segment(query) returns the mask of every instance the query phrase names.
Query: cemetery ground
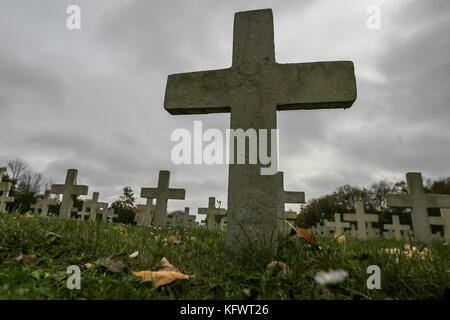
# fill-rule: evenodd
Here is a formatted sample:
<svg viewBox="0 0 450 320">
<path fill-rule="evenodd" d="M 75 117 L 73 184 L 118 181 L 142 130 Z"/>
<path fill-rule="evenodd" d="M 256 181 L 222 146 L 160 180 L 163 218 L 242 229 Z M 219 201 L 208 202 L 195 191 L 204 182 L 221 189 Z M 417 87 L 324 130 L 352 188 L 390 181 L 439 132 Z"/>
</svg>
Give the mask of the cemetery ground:
<svg viewBox="0 0 450 320">
<path fill-rule="evenodd" d="M 410 256 L 403 254 L 403 242 L 379 238 L 368 240 L 347 239 L 346 243 L 339 243 L 335 238 L 318 238 L 321 249 L 314 248 L 297 236 L 284 239 L 276 256 L 256 250 L 251 252 L 242 260 L 238 261 L 226 255 L 224 234 L 212 232 L 205 229 L 162 229 L 129 225 L 60 219 L 56 218 L 2 213 L 0 217 L 0 299 L 191 299 L 195 300 L 212 299 L 358 299 L 442 299 L 450 286 L 450 249 L 441 240 L 425 247 L 429 250 L 423 255 L 424 245 L 411 243 L 419 249 Z M 132 271 L 157 270 L 163 256 L 183 273 L 195 277 L 176 281 L 156 288 L 152 282 L 141 283 L 141 278 L 134 275 Z M 337 285 L 321 287 L 313 280 L 317 272 L 330 269 L 342 269 L 348 272 L 347 280 Z M 113 273 L 94 263 L 97 259 L 114 256 L 124 254 L 125 268 L 122 273 Z M 81 268 L 81 290 L 68 290 L 66 268 L 75 264 Z M 367 269 L 371 264 L 381 267 L 381 289 L 368 289 L 366 283 L 369 276 Z M 285 262 L 289 268 L 288 274 L 268 274 L 266 267 L 273 260 Z M 17 257 L 21 255 L 35 255 L 36 259 L 18 261 Z M 385 248 L 400 248 L 399 254 L 390 252 Z M 136 258 L 128 258 L 136 251 L 140 251 Z"/>
</svg>

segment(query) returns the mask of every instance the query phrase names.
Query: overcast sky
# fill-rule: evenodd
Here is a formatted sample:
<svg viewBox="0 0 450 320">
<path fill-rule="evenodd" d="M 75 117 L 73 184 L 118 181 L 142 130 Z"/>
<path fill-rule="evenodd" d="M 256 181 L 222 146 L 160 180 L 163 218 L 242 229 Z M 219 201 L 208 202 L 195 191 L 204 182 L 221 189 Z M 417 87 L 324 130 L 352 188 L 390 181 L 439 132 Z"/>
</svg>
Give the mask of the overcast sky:
<svg viewBox="0 0 450 320">
<path fill-rule="evenodd" d="M 226 165 L 173 165 L 169 154 L 175 143 L 170 141 L 171 132 L 178 128 L 193 129 L 193 120 L 202 120 L 204 128 L 217 128 L 224 131 L 229 125 L 229 115 L 173 116 L 164 110 L 163 104 L 167 75 L 177 73 L 227 68 L 231 65 L 233 18 L 236 11 L 272 8 L 274 13 L 276 58 L 279 63 L 348 60 L 354 61 L 359 96 L 352 108 L 345 110 L 287 111 L 277 113 L 280 131 L 280 170 L 285 172 L 285 190 L 305 191 L 307 200 L 332 192 L 338 185 L 349 184 L 366 187 L 381 179 L 401 181 L 407 171 L 419 171 L 431 179 L 450 176 L 450 89 L 450 2 L 446 0 L 351 1 L 317 0 L 250 1 L 178 0 L 138 1 L 108 0 L 34 1 L 0 0 L 0 165 L 13 158 L 24 159 L 34 170 L 63 183 L 67 168 L 78 168 L 78 184 L 89 184 L 89 198 L 97 190 L 102 201 L 114 202 L 124 185 L 130 185 L 139 197 L 140 187 L 156 187 L 159 170 L 171 170 L 171 187 L 186 188 L 186 201 L 169 201 L 169 210 L 191 207 L 191 214 L 208 205 L 208 196 L 215 196 L 226 205 L 228 170 Z M 80 5 L 82 30 L 71 31 L 66 28 L 66 8 L 72 4 Z M 366 25 L 368 5 L 377 4 L 381 10 L 381 30 L 369 30 Z"/>
</svg>

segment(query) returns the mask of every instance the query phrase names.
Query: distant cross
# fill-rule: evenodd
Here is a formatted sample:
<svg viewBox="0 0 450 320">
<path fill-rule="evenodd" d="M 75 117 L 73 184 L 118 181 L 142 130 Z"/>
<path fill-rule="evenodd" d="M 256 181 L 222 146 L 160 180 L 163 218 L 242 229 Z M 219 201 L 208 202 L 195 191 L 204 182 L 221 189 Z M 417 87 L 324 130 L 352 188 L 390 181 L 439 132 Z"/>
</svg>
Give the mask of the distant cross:
<svg viewBox="0 0 450 320">
<path fill-rule="evenodd" d="M 9 193 L 12 187 L 12 183 L 3 181 L 3 176 L 6 171 L 6 168 L 0 168 L 0 213 L 6 211 L 6 204 L 9 202 L 13 202 L 15 197 L 11 197 L 10 198 Z"/>
<path fill-rule="evenodd" d="M 350 223 L 348 222 L 342 222 L 341 219 L 341 215 L 338 213 L 336 213 L 334 222 L 329 221 L 325 220 L 325 226 L 329 228 L 334 228 L 335 230 L 335 235 L 340 235 L 344 234 L 345 230 L 345 228 L 350 228 Z"/>
<path fill-rule="evenodd" d="M 151 225 L 154 218 L 154 213 L 155 207 L 153 204 L 153 198 L 147 198 L 146 200 L 146 204 L 142 205 L 137 205 L 136 213 L 135 218 L 135 222 L 139 225 L 149 226 Z"/>
<path fill-rule="evenodd" d="M 108 207 L 108 203 L 103 202 L 99 202 L 99 193 L 97 192 L 93 192 L 93 194 L 92 199 L 88 199 L 84 201 L 82 208 L 82 210 L 80 214 L 83 216 L 88 215 L 85 213 L 89 212 L 89 216 L 91 221 L 96 221 L 97 215 L 97 214 L 101 214 L 106 213 Z"/>
<path fill-rule="evenodd" d="M 199 208 L 198 210 L 198 214 L 207 215 L 206 219 L 206 223 L 207 229 L 212 231 L 215 230 L 219 230 L 220 228 L 220 219 L 222 219 L 222 217 L 226 216 L 227 212 L 227 210 L 222 208 L 216 208 L 216 198 L 214 197 L 209 197 L 209 199 L 208 208 Z"/>
<path fill-rule="evenodd" d="M 444 230 L 444 236 L 446 241 L 450 241 L 450 210 L 448 209 L 441 209 L 441 216 L 435 216 L 429 217 L 430 223 L 432 225 L 438 225 L 443 226 Z"/>
<path fill-rule="evenodd" d="M 114 212 L 116 211 L 112 208 L 107 209 L 103 210 L 103 215 L 102 213 L 103 220 L 104 222 L 113 223 L 114 223 L 114 219 L 120 218 L 119 217 L 119 215 Z"/>
<path fill-rule="evenodd" d="M 189 207 L 185 207 L 183 218 L 183 227 L 185 228 L 189 228 L 193 227 L 195 220 L 195 216 L 189 214 L 190 210 L 190 208 Z"/>
<path fill-rule="evenodd" d="M 350 237 L 357 238 L 358 236 L 358 234 L 356 228 L 354 224 L 351 224 L 350 229 L 351 230 L 346 230 L 345 233 Z"/>
<path fill-rule="evenodd" d="M 73 203 L 72 198 L 81 195 L 87 195 L 88 191 L 88 186 L 84 185 L 77 185 L 77 177 L 78 171 L 75 169 L 68 169 L 65 182 L 65 185 L 57 184 L 52 185 L 51 190 L 52 194 L 63 194 L 59 215 L 59 217 L 65 219 L 71 219 L 71 210 Z"/>
<path fill-rule="evenodd" d="M 372 223 L 368 223 L 367 226 L 367 234 L 368 238 L 373 238 L 379 236 L 379 229 L 377 228 L 373 228 Z"/>
<path fill-rule="evenodd" d="M 401 240 L 403 239 L 402 234 L 403 231 L 410 231 L 410 226 L 408 225 L 402 225 L 400 224 L 400 220 L 398 215 L 393 215 L 392 218 L 392 224 L 384 224 L 383 227 L 387 230 L 393 232 L 395 240 Z"/>
<path fill-rule="evenodd" d="M 167 84 L 165 98 L 165 110 L 174 115 L 217 113 L 231 113 L 230 129 L 256 129 L 267 129 L 272 130 L 277 128 L 277 111 L 288 110 L 301 110 L 347 108 L 351 106 L 356 98 L 356 85 L 353 63 L 347 61 L 292 64 L 278 64 L 275 59 L 273 18 L 271 9 L 235 13 L 232 67 L 227 69 L 170 75 Z M 277 247 L 278 237 L 283 222 L 284 204 L 285 200 L 281 172 L 274 175 L 261 175 L 261 168 L 268 167 L 259 162 L 255 164 L 236 164 L 236 152 L 229 167 L 228 199 L 227 250 L 236 252 L 249 245 Z M 273 158 L 277 158 L 277 148 L 271 146 L 270 140 L 258 142 L 257 151 L 263 143 L 266 150 L 270 152 Z"/>
<path fill-rule="evenodd" d="M 50 190 L 46 190 L 44 193 L 44 197 L 43 198 L 39 198 L 36 200 L 36 204 L 30 206 L 33 210 L 34 208 L 34 214 L 40 214 L 40 216 L 44 216 L 42 217 L 48 216 L 48 212 L 49 206 L 56 205 L 57 201 L 56 200 L 51 198 L 51 194 Z"/>
<path fill-rule="evenodd" d="M 386 202 L 388 206 L 393 207 L 412 208 L 411 215 L 415 238 L 418 241 L 429 242 L 432 240 L 431 233 L 430 221 L 427 208 L 450 208 L 450 195 L 438 194 L 427 194 L 424 189 L 422 177 L 421 173 L 407 173 L 406 178 L 409 191 L 409 194 L 389 194 L 386 198 Z"/>
<path fill-rule="evenodd" d="M 185 198 L 185 189 L 173 189 L 169 188 L 170 178 L 170 171 L 160 171 L 159 173 L 158 188 L 142 188 L 140 197 L 145 198 L 156 198 L 156 204 L 154 222 L 155 226 L 162 227 L 166 227 L 167 221 L 167 204 L 169 199 L 184 200 Z"/>
<path fill-rule="evenodd" d="M 187 219 L 186 226 L 186 228 L 194 228 L 196 225 L 195 216 L 193 215 L 189 215 Z"/>
<path fill-rule="evenodd" d="M 363 201 L 355 201 L 355 208 L 356 214 L 350 213 L 344 213 L 344 221 L 357 222 L 357 236 L 359 239 L 366 240 L 367 238 L 367 223 L 371 224 L 373 222 L 378 222 L 378 214 L 365 214 L 364 203 Z"/>
</svg>

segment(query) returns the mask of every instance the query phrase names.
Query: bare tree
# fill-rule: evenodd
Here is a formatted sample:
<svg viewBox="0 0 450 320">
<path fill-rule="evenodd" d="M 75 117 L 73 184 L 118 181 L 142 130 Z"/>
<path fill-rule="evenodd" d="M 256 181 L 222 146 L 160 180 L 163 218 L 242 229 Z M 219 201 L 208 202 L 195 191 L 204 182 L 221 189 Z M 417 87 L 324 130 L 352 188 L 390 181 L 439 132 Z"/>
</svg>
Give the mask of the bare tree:
<svg viewBox="0 0 450 320">
<path fill-rule="evenodd" d="M 43 184 L 43 178 L 42 174 L 38 173 L 34 173 L 28 170 L 27 170 L 21 174 L 18 180 L 17 188 L 17 192 L 24 194 L 25 194 L 29 193 L 34 195 L 38 194 L 42 190 Z"/>
<path fill-rule="evenodd" d="M 11 177 L 10 177 L 13 181 L 17 181 L 22 174 L 27 170 L 28 166 L 25 161 L 17 158 L 13 160 L 9 160 L 7 163 L 8 168 L 11 173 Z"/>
</svg>

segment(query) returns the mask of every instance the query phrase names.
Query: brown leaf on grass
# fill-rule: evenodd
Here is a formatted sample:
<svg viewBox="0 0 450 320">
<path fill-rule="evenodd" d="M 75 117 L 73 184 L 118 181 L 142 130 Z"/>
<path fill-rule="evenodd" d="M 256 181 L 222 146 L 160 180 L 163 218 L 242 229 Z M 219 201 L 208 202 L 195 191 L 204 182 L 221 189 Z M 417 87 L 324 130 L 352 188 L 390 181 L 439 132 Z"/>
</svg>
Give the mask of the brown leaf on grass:
<svg viewBox="0 0 450 320">
<path fill-rule="evenodd" d="M 90 269 L 94 267 L 94 264 L 88 263 L 87 263 L 83 265 L 83 268 L 86 269 Z"/>
<path fill-rule="evenodd" d="M 125 271 L 126 267 L 125 260 L 127 259 L 127 255 L 125 254 L 121 254 L 116 256 L 105 258 L 101 258 L 95 261 L 94 264 L 98 265 L 105 268 L 109 271 L 113 273 L 119 274 Z"/>
<path fill-rule="evenodd" d="M 243 289 L 243 298 L 247 300 L 253 300 L 257 298 L 258 294 L 258 290 L 257 290 L 253 288 L 247 288 Z"/>
<path fill-rule="evenodd" d="M 179 244 L 182 242 L 179 240 L 174 236 L 173 236 L 163 239 L 163 242 L 167 244 Z"/>
<path fill-rule="evenodd" d="M 39 261 L 37 256 L 35 255 L 24 255 L 22 254 L 15 258 L 15 261 L 20 262 L 28 266 L 33 266 L 37 265 Z"/>
<path fill-rule="evenodd" d="M 342 243 L 346 243 L 347 242 L 345 234 L 341 234 L 343 235 L 336 235 L 334 236 L 337 241 L 342 244 Z"/>
<path fill-rule="evenodd" d="M 404 247 L 403 253 L 404 253 L 406 257 L 411 258 L 414 256 L 412 255 L 417 255 L 423 260 L 425 260 L 429 255 L 429 249 L 425 248 L 421 251 L 416 248 L 418 247 L 413 246 L 413 247 L 409 244 L 405 244 Z M 391 248 L 389 249 L 385 249 L 385 252 L 392 254 L 400 255 L 401 251 L 399 248 Z"/>
<path fill-rule="evenodd" d="M 46 237 L 51 243 L 59 241 L 62 237 L 62 236 L 53 232 L 50 232 L 46 234 Z"/>
<path fill-rule="evenodd" d="M 267 265 L 267 272 L 269 275 L 273 275 L 276 276 L 280 275 L 284 276 L 288 274 L 290 270 L 289 271 L 289 267 L 284 263 L 279 261 L 273 261 Z"/>
<path fill-rule="evenodd" d="M 188 279 L 192 277 L 178 272 L 164 271 L 142 271 L 140 272 L 134 272 L 132 273 L 136 276 L 141 277 L 141 283 L 148 282 L 153 282 L 156 288 L 163 285 L 171 283 L 174 281 L 182 279 Z"/>
<path fill-rule="evenodd" d="M 169 262 L 164 256 L 160 261 L 159 270 L 157 271 L 149 271 L 131 272 L 136 276 L 141 277 L 141 283 L 148 282 L 153 282 L 156 288 L 163 285 L 171 283 L 177 280 L 184 279 L 189 279 L 193 277 L 193 276 L 186 275 L 182 273 L 175 267 L 171 264 Z"/>
<path fill-rule="evenodd" d="M 27 212 L 23 215 L 24 220 L 25 219 L 31 219 L 35 216 L 33 216 L 31 211 L 29 211 Z"/>
<path fill-rule="evenodd" d="M 160 260 L 159 271 L 167 271 L 176 272 L 180 272 L 180 270 L 172 265 L 173 264 L 170 264 L 168 260 L 164 257 Z"/>
<path fill-rule="evenodd" d="M 317 248 L 320 248 L 320 246 L 318 245 L 316 237 L 305 229 L 295 226 L 286 221 L 286 222 L 292 229 L 296 231 L 296 233 L 299 237 L 303 239 L 309 244 Z"/>
<path fill-rule="evenodd" d="M 168 237 L 161 240 L 162 239 L 158 236 L 155 236 L 154 239 L 155 242 L 159 242 L 161 241 L 165 243 L 166 244 L 173 244 L 178 245 L 176 244 L 181 244 L 181 241 L 179 240 L 174 236 Z"/>
</svg>

